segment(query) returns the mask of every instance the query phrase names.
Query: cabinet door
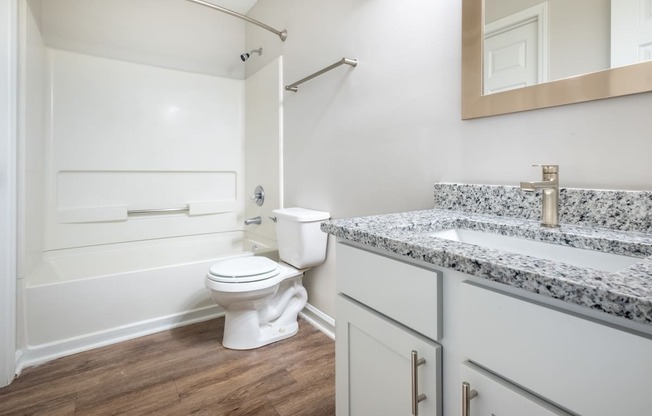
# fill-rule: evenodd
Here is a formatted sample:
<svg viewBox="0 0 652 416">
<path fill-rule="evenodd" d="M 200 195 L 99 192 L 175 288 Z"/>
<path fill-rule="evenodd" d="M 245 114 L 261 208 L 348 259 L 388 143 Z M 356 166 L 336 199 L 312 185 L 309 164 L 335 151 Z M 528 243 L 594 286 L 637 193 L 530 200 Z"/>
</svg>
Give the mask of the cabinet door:
<svg viewBox="0 0 652 416">
<path fill-rule="evenodd" d="M 477 395 L 469 401 L 469 409 L 468 416 L 490 416 L 494 415 L 505 416 L 570 416 L 570 414 L 561 410 L 531 394 L 496 376 L 469 362 L 462 363 L 461 380 L 469 384 L 471 391 L 475 391 Z"/>
<path fill-rule="evenodd" d="M 336 408 L 338 416 L 391 416 L 412 415 L 412 396 L 424 394 L 426 398 L 417 405 L 417 414 L 424 416 L 441 416 L 441 347 L 434 342 L 396 323 L 358 303 L 342 295 L 338 295 L 337 304 L 336 349 Z M 426 362 L 417 367 L 417 387 L 412 384 L 412 351 L 416 351 L 418 358 L 424 358 Z"/>
<path fill-rule="evenodd" d="M 527 300 L 510 295 L 470 282 L 461 284 L 460 321 L 465 323 L 459 327 L 461 353 L 471 361 L 563 407 L 582 415 L 593 416 L 652 415 L 652 341 L 645 336 L 628 332 Z"/>
</svg>

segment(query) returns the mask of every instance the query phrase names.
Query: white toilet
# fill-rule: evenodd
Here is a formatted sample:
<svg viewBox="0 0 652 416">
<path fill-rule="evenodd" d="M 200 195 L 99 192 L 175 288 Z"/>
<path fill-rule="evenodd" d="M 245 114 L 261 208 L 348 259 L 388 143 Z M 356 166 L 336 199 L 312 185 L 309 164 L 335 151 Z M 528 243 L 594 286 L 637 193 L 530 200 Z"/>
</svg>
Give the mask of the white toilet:
<svg viewBox="0 0 652 416">
<path fill-rule="evenodd" d="M 257 256 L 240 257 L 221 261 L 211 267 L 205 280 L 205 284 L 215 302 L 225 310 L 225 321 L 223 343 L 224 347 L 237 350 L 252 349 L 293 336 L 298 332 L 297 316 L 307 302 L 307 293 L 301 282 L 305 270 L 324 262 L 326 253 L 327 235 L 320 230 L 320 223 L 330 218 L 330 213 L 300 208 L 273 209 L 277 219 L 276 232 L 279 256 L 282 261 L 277 263 L 265 257 Z"/>
</svg>

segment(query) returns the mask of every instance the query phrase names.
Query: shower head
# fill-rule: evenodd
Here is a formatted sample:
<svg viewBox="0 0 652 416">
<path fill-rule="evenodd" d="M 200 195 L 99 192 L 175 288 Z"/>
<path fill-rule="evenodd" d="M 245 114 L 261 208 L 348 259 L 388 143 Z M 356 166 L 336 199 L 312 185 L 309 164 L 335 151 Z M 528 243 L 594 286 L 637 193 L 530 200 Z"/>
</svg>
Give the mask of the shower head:
<svg viewBox="0 0 652 416">
<path fill-rule="evenodd" d="M 240 57 L 243 62 L 244 62 L 250 58 L 251 54 L 256 53 L 260 55 L 262 55 L 262 47 L 259 47 L 261 48 L 251 50 L 250 52 L 241 54 Z"/>
</svg>

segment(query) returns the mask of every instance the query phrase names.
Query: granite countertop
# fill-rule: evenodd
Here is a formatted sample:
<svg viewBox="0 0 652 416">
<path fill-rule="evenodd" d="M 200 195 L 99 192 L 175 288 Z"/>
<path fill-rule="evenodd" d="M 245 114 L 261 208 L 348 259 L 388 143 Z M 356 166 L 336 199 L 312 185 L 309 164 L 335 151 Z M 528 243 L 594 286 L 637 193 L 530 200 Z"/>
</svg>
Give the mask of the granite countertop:
<svg viewBox="0 0 652 416">
<path fill-rule="evenodd" d="M 623 231 L 584 225 L 562 224 L 560 228 L 552 229 L 543 227 L 535 220 L 444 209 L 428 210 L 326 221 L 321 226 L 323 231 L 344 239 L 442 267 L 448 268 L 603 312 L 637 322 L 652 325 L 652 234 L 647 232 Z M 640 258 L 635 264 L 615 272 L 607 272 L 458 242 L 427 235 L 426 233 L 448 228 L 461 228 L 478 230 Z"/>
</svg>

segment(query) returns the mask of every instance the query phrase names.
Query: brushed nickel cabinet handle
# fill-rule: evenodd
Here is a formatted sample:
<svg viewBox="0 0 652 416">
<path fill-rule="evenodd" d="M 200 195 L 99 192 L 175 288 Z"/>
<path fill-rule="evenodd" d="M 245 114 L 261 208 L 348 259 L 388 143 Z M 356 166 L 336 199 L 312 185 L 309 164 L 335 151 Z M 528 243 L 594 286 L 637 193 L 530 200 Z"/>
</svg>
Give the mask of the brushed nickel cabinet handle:
<svg viewBox="0 0 652 416">
<path fill-rule="evenodd" d="M 417 351 L 413 350 L 411 352 L 411 379 L 412 413 L 413 416 L 418 416 L 418 404 L 426 399 L 426 394 L 419 394 L 418 381 L 418 367 L 426 363 L 425 358 L 419 358 Z"/>
<path fill-rule="evenodd" d="M 478 392 L 475 390 L 471 390 L 469 382 L 462 382 L 462 416 L 470 416 L 470 400 L 478 396 Z"/>
</svg>

